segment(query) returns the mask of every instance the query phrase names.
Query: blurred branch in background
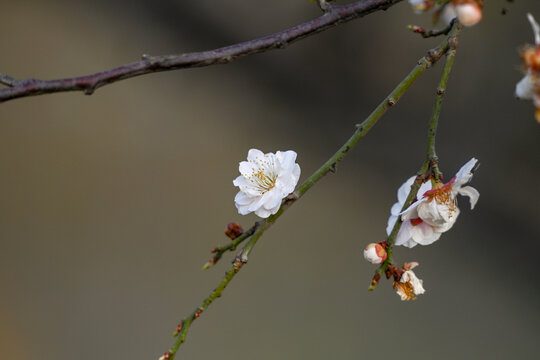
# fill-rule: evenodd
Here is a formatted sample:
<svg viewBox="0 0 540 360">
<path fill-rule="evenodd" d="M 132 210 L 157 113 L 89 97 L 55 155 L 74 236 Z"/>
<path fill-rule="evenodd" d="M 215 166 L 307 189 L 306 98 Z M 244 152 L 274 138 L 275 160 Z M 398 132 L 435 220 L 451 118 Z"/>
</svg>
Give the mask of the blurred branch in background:
<svg viewBox="0 0 540 360">
<path fill-rule="evenodd" d="M 283 213 L 289 207 L 301 197 L 324 176 L 330 172 L 335 172 L 337 165 L 350 151 L 369 131 L 389 108 L 395 105 L 402 96 L 417 79 L 423 73 L 447 53 L 451 52 L 447 60 L 446 64 L 438 91 L 438 97 L 429 134 L 428 157 L 424 166 L 423 173 L 427 173 L 427 168 L 431 169 L 434 158 L 434 142 L 436 124 L 438 120 L 440 105 L 452 63 L 457 43 L 456 39 L 462 27 L 458 21 L 454 21 L 448 38 L 443 41 L 439 46 L 429 51 L 427 55 L 420 59 L 415 67 L 373 111 L 362 123 L 356 125 L 356 131 L 336 153 L 298 187 L 295 192 L 284 199 L 278 212 L 263 220 L 257 222 L 247 231 L 233 238 L 233 243 L 212 250 L 216 255 L 202 267 L 207 269 L 217 262 L 225 251 L 235 249 L 237 245 L 251 237 L 247 243 L 237 254 L 230 269 L 226 272 L 225 276 L 219 284 L 193 313 L 181 321 L 174 334 L 177 339 L 173 347 L 163 355 L 162 359 L 173 359 L 182 343 L 184 342 L 191 325 L 214 300 L 222 295 L 222 292 L 247 261 L 250 253 L 258 240 L 263 234 Z M 394 239 L 401 223 L 398 221 L 389 239 Z M 390 262 L 390 256 L 379 270 L 382 274 Z M 409 198 L 411 201 L 416 192 L 411 192 Z M 417 184 L 418 188 L 421 182 Z"/>
<path fill-rule="evenodd" d="M 281 49 L 294 42 L 323 31 L 335 26 L 366 15 L 379 10 L 385 10 L 403 0 L 363 0 L 350 4 L 325 6 L 323 15 L 310 21 L 282 31 L 260 38 L 213 50 L 186 54 L 157 56 L 143 55 L 142 60 L 90 75 L 52 80 L 29 79 L 20 81 L 4 74 L 0 74 L 0 83 L 10 87 L 0 90 L 0 102 L 22 97 L 69 91 L 84 91 L 85 94 L 90 95 L 99 87 L 125 79 L 145 74 L 164 71 L 229 63 L 238 58 L 275 49 Z"/>
</svg>

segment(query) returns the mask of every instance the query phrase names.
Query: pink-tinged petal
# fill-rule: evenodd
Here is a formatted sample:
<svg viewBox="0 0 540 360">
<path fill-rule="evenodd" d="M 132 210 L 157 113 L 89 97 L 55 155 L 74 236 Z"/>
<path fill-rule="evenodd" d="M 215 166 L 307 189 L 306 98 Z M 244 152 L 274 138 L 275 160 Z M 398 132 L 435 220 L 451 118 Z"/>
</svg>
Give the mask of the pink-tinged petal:
<svg viewBox="0 0 540 360">
<path fill-rule="evenodd" d="M 471 211 L 475 206 L 478 200 L 480 195 L 478 191 L 474 188 L 470 186 L 464 186 L 459 189 L 458 191 L 459 195 L 468 196 L 470 200 Z"/>
<path fill-rule="evenodd" d="M 252 160 L 256 160 L 257 158 L 261 159 L 264 157 L 264 153 L 261 151 L 257 149 L 250 149 L 248 152 L 247 160 L 249 161 Z"/>
<path fill-rule="evenodd" d="M 423 198 L 426 192 L 432 190 L 432 185 L 430 181 L 423 183 L 422 184 L 417 193 L 417 199 L 419 200 Z"/>
<path fill-rule="evenodd" d="M 431 244 L 440 238 L 441 233 L 435 232 L 432 226 L 424 222 L 416 226 L 412 227 L 410 231 L 412 239 L 416 242 L 421 245 L 427 245 Z"/>
<path fill-rule="evenodd" d="M 412 176 L 399 187 L 397 194 L 397 198 L 399 203 L 404 204 L 407 197 L 410 192 L 412 184 L 413 184 L 416 177 Z"/>
<path fill-rule="evenodd" d="M 451 186 L 454 188 L 458 187 L 468 182 L 469 182 L 473 175 L 472 172 L 471 172 L 476 165 L 478 161 L 476 158 L 472 158 L 472 159 L 468 161 L 465 165 L 462 166 L 456 175 L 454 184 Z"/>
</svg>

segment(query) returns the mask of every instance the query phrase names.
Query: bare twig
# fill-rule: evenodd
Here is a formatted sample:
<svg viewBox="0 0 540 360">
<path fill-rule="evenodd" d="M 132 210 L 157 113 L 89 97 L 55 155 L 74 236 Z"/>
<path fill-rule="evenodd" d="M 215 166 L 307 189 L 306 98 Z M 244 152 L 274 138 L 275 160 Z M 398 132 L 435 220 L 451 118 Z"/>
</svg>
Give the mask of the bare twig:
<svg viewBox="0 0 540 360">
<path fill-rule="evenodd" d="M 436 37 L 442 35 L 447 35 L 451 29 L 452 27 L 452 23 L 449 24 L 449 25 L 442 29 L 437 30 L 437 29 L 426 30 L 422 27 L 415 25 L 408 25 L 408 29 L 415 33 L 416 33 L 420 34 L 423 38 Z"/>
<path fill-rule="evenodd" d="M 0 74 L 0 83 L 10 87 L 12 87 L 20 85 L 20 81 L 17 80 L 9 76 L 4 74 Z"/>
<path fill-rule="evenodd" d="M 52 80 L 44 80 L 30 79 L 12 83 L 12 87 L 0 90 L 0 102 L 22 97 L 69 91 L 82 91 L 89 96 L 98 88 L 125 79 L 145 74 L 178 69 L 207 66 L 217 64 L 227 64 L 238 58 L 275 49 L 281 49 L 294 42 L 328 29 L 332 27 L 366 15 L 379 10 L 385 10 L 402 0 L 362 0 L 351 4 L 331 6 L 322 16 L 288 29 L 260 38 L 213 50 L 175 55 L 154 56 L 144 55 L 140 61 L 127 64 L 111 69 L 89 75 Z"/>
</svg>

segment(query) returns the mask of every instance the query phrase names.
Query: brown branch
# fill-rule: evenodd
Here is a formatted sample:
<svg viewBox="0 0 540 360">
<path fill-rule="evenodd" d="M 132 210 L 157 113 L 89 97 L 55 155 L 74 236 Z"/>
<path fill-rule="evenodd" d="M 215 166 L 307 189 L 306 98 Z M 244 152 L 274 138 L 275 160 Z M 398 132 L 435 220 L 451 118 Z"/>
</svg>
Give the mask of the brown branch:
<svg viewBox="0 0 540 360">
<path fill-rule="evenodd" d="M 361 0 L 351 4 L 330 6 L 322 16 L 288 29 L 260 38 L 208 51 L 181 54 L 177 55 L 152 56 L 144 55 L 140 61 L 127 64 L 108 70 L 84 76 L 51 80 L 28 79 L 21 81 L 16 80 L 6 75 L 0 74 L 1 83 L 11 87 L 0 89 L 0 102 L 22 97 L 69 91 L 82 91 L 89 96 L 98 88 L 125 79 L 149 73 L 195 67 L 201 67 L 216 64 L 227 64 L 238 58 L 275 49 L 283 48 L 294 42 L 328 29 L 339 24 L 355 19 L 379 10 L 384 10 L 403 0 Z"/>
</svg>

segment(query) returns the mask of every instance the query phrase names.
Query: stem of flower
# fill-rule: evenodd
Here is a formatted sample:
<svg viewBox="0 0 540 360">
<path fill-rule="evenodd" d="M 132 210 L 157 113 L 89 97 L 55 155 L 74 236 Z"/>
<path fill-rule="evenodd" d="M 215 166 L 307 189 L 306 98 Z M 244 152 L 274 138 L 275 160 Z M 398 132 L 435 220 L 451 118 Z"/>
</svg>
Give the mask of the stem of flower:
<svg viewBox="0 0 540 360">
<path fill-rule="evenodd" d="M 429 51 L 427 55 L 420 59 L 412 70 L 363 122 L 357 125 L 354 133 L 338 151 L 316 171 L 298 187 L 296 191 L 284 199 L 278 212 L 250 228 L 254 230 L 251 237 L 236 257 L 231 268 L 219 284 L 193 313 L 181 322 L 174 334 L 177 338 L 174 346 L 163 356 L 168 360 L 173 360 L 179 347 L 184 341 L 191 325 L 212 302 L 221 295 L 224 289 L 247 261 L 248 257 L 256 243 L 266 230 L 297 200 L 302 196 L 327 173 L 335 170 L 338 162 L 342 160 L 360 139 L 364 137 L 384 113 L 398 101 L 409 87 L 416 81 L 418 77 L 437 62 L 451 47 L 452 39 L 461 31 L 461 26 L 455 23 L 450 32 L 450 36 L 437 47 Z M 224 251 L 230 249 L 249 237 L 241 235 L 233 244 L 222 247 Z M 392 233 L 389 256 L 391 253 L 391 246 L 402 222 L 398 221 Z M 389 264 L 387 260 L 379 270 L 381 274 Z M 409 195 L 408 204 L 416 193 L 417 189 Z M 422 180 L 417 179 L 418 184 L 418 188 Z"/>
<path fill-rule="evenodd" d="M 455 19 L 452 26 L 448 40 L 448 50 L 446 54 L 446 60 L 437 91 L 437 98 L 433 110 L 428 132 L 427 151 L 426 158 L 412 186 L 408 196 L 401 211 L 407 209 L 413 202 L 422 183 L 432 175 L 437 179 L 442 179 L 442 175 L 438 168 L 438 160 L 435 149 L 435 144 L 436 134 L 442 101 L 444 95 L 446 91 L 447 81 L 452 68 L 458 43 L 458 37 L 462 29 L 462 25 Z M 387 252 L 387 258 L 376 271 L 376 274 L 382 275 L 392 263 L 392 252 L 395 239 L 402 224 L 400 216 L 394 226 L 387 240 L 388 245 Z M 368 289 L 373 291 L 378 283 L 373 281 Z"/>
</svg>

